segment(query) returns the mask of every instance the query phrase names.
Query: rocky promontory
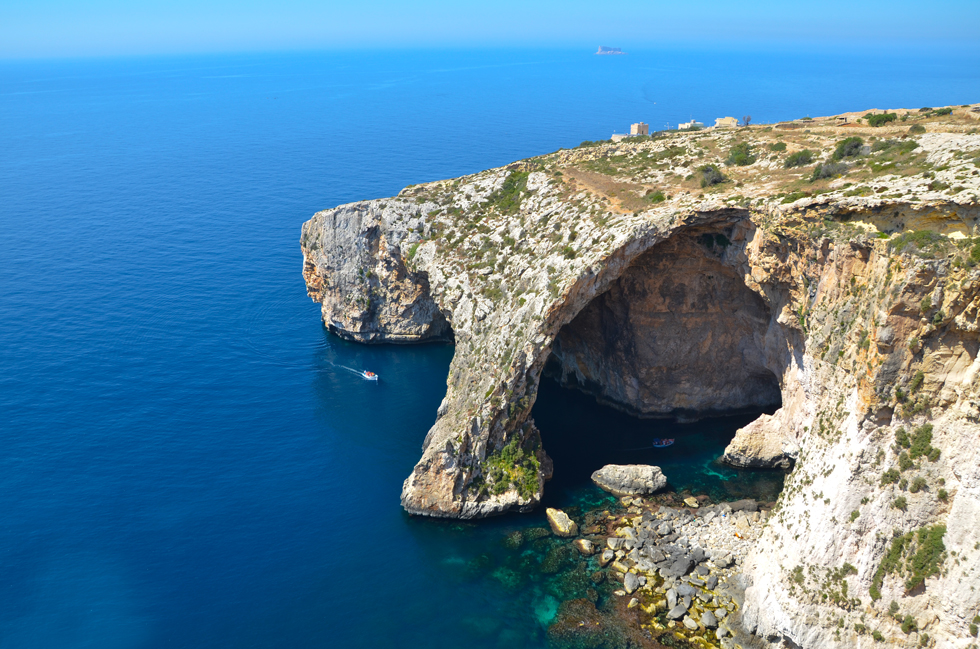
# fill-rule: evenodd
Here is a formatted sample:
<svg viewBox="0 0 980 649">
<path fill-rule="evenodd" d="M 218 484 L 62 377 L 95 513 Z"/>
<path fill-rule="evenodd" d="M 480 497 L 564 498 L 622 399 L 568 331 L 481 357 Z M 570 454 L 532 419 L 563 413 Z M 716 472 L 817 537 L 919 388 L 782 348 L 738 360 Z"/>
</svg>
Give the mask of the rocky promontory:
<svg viewBox="0 0 980 649">
<path fill-rule="evenodd" d="M 319 212 L 303 226 L 304 275 L 311 297 L 322 303 L 324 323 L 341 337 L 364 342 L 454 341 L 456 347 L 444 400 L 423 445 L 422 457 L 403 486 L 402 505 L 413 514 L 469 519 L 537 506 L 553 467 L 530 415 L 545 366 L 563 383 L 635 416 L 694 418 L 717 412 L 775 410 L 739 431 L 724 457 L 735 466 L 792 468 L 783 492 L 742 563 L 745 588 L 740 620 L 759 642 L 800 647 L 872 647 L 880 640 L 903 646 L 967 647 L 976 642 L 972 619 L 979 614 L 980 502 L 980 230 L 980 111 L 959 107 L 891 111 L 893 121 L 839 125 L 833 117 L 743 128 L 666 134 L 614 143 L 591 143 L 461 178 L 408 187 L 396 197 L 354 203 Z"/>
</svg>

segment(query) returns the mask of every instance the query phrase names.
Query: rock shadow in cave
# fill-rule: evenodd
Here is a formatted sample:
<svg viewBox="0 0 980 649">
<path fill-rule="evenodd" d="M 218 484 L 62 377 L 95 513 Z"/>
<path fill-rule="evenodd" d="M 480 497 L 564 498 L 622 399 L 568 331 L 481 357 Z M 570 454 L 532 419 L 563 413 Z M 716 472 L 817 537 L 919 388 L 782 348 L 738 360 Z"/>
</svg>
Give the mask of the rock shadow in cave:
<svg viewBox="0 0 980 649">
<path fill-rule="evenodd" d="M 780 387 L 775 372 L 780 372 L 779 362 L 767 353 L 766 336 L 772 320 L 767 304 L 745 284 L 730 258 L 728 237 L 722 232 L 691 231 L 675 236 L 640 255 L 610 288 L 587 305 L 556 337 L 547 369 L 565 386 L 587 391 L 604 403 L 640 417 L 680 416 L 694 418 L 710 414 L 757 411 L 781 405 Z"/>
<path fill-rule="evenodd" d="M 669 480 L 668 489 L 708 495 L 713 501 L 733 500 L 745 497 L 774 502 L 782 488 L 785 472 L 777 470 L 738 469 L 719 463 L 718 459 L 738 429 L 755 419 L 760 413 L 756 412 L 703 418 L 695 422 L 681 423 L 674 419 L 641 419 L 600 403 L 576 390 L 564 388 L 548 377 L 542 379 L 532 415 L 541 433 L 543 444 L 554 461 L 554 475 L 545 488 L 544 505 L 566 507 L 578 500 L 593 500 L 597 491 L 590 479 L 591 473 L 607 464 L 652 464 L 660 467 Z M 651 448 L 653 438 L 674 438 L 676 443 L 666 448 Z M 771 414 L 776 408 L 769 408 L 764 411 Z"/>
</svg>

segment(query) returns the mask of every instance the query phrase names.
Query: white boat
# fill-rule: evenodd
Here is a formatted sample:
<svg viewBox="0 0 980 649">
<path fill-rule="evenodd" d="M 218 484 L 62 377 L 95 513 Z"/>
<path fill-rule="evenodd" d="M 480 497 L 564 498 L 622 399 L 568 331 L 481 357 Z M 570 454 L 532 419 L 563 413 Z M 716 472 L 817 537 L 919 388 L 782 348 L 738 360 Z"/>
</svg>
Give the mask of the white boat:
<svg viewBox="0 0 980 649">
<path fill-rule="evenodd" d="M 361 372 L 362 377 L 367 380 L 378 381 L 379 378 L 377 374 L 373 372 L 365 370 Z"/>
</svg>

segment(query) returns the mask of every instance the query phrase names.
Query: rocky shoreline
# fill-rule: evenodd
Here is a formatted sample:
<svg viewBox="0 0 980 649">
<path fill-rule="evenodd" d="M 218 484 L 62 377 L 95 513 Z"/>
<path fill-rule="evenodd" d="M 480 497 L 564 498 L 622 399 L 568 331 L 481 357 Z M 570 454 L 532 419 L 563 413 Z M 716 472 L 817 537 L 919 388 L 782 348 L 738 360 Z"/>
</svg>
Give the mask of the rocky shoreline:
<svg viewBox="0 0 980 649">
<path fill-rule="evenodd" d="M 612 595 L 626 602 L 625 609 L 634 612 L 624 617 L 648 637 L 660 644 L 683 642 L 702 647 L 732 648 L 754 646 L 751 637 L 744 633 L 739 623 L 744 591 L 749 584 L 741 572 L 742 561 L 759 537 L 768 519 L 771 505 L 743 499 L 732 503 L 707 504 L 704 496 L 686 499 L 682 506 L 665 505 L 675 499 L 670 495 L 644 498 L 627 496 L 620 499 L 621 512 L 600 512 L 601 521 L 583 528 L 581 536 L 568 534 L 568 526 L 554 523 L 566 517 L 563 511 L 549 509 L 548 516 L 555 534 L 572 538 L 568 541 L 584 556 L 594 557 L 609 579 L 619 582 Z M 564 633 L 579 636 L 580 646 L 592 646 L 586 638 L 595 631 L 586 625 Z"/>
</svg>

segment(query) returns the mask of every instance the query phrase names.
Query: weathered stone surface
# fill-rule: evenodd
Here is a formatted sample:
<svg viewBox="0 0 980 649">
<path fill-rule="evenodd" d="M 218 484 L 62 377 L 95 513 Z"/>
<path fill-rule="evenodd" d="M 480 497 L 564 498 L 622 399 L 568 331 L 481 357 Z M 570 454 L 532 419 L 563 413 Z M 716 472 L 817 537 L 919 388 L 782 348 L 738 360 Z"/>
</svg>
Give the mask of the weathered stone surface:
<svg viewBox="0 0 980 649">
<path fill-rule="evenodd" d="M 706 611 L 701 614 L 700 620 L 701 624 L 710 629 L 717 628 L 718 622 L 714 614 L 710 611 Z"/>
<path fill-rule="evenodd" d="M 678 604 L 670 609 L 667 614 L 667 617 L 672 620 L 676 620 L 681 618 L 685 616 L 688 609 L 682 604 Z"/>
<path fill-rule="evenodd" d="M 714 409 L 780 405 L 770 418 L 743 428 L 725 454 L 739 466 L 783 466 L 797 459 L 779 515 L 762 526 L 747 518 L 725 534 L 761 537 L 739 566 L 751 579 L 740 615 L 761 637 L 805 647 L 851 647 L 862 642 L 849 627 L 838 633 L 834 606 L 786 588 L 784 568 L 805 562 L 819 571 L 836 570 L 846 561 L 860 570 L 850 581 L 851 595 L 870 602 L 868 589 L 885 548 L 876 541 L 934 524 L 946 524 L 945 546 L 950 557 L 972 553 L 980 526 L 980 380 L 980 271 L 968 264 L 980 223 L 980 177 L 973 162 L 980 144 L 974 121 L 941 127 L 933 119 L 926 134 L 910 135 L 906 124 L 866 131 L 809 125 L 806 142 L 787 137 L 790 149 L 820 148 L 824 160 L 842 136 L 896 138 L 916 147 L 895 174 L 870 163 L 896 153 L 870 152 L 841 179 L 815 183 L 813 195 L 783 204 L 784 184 L 799 180 L 767 146 L 776 135 L 759 129 L 692 134 L 564 151 L 475 175 L 408 188 L 397 198 L 351 204 L 319 213 L 303 228 L 304 275 L 331 331 L 353 340 L 405 342 L 454 338 L 456 345 L 446 392 L 415 468 L 403 484 L 402 505 L 410 513 L 470 519 L 538 506 L 552 466 L 530 414 L 548 360 L 558 378 L 624 410 L 650 416 L 675 413 L 694 418 Z M 979 579 L 949 560 L 911 601 L 910 613 L 925 621 L 936 646 L 957 644 L 980 604 Z M 908 508 L 892 509 L 895 487 L 880 478 L 899 461 L 889 450 L 900 427 L 911 432 L 924 424 L 928 413 L 937 460 L 924 462 L 929 488 L 906 494 Z M 725 167 L 734 182 L 702 195 L 679 181 L 724 158 L 736 137 L 755 142 L 761 159 L 747 168 Z M 631 203 L 630 192 L 673 187 L 670 199 L 654 206 Z M 582 167 L 613 155 L 617 161 L 612 177 Z M 883 597 L 905 599 L 898 577 L 886 577 Z M 898 638 L 889 617 L 868 620 Z M 698 532 L 690 528 L 662 537 L 672 541 Z M 670 163 L 650 166 L 650 156 L 671 155 Z"/>
<path fill-rule="evenodd" d="M 558 536 L 565 537 L 575 536 L 578 532 L 578 527 L 576 523 L 561 510 L 552 508 L 546 508 L 546 516 L 553 533 Z"/>
<path fill-rule="evenodd" d="M 615 555 L 613 551 L 609 549 L 605 549 L 601 555 L 599 561 L 601 566 L 604 567 L 614 560 Z"/>
<path fill-rule="evenodd" d="M 644 494 L 651 494 L 664 488 L 668 482 L 659 467 L 648 465 L 606 465 L 592 474 L 591 478 L 594 483 L 602 489 L 617 496 Z"/>
<path fill-rule="evenodd" d="M 689 497 L 684 499 L 684 503 L 689 507 L 697 509 L 699 506 L 697 499 L 693 497 Z"/>
<path fill-rule="evenodd" d="M 694 564 L 692 559 L 686 557 L 678 559 L 669 565 L 665 572 L 670 577 L 680 577 L 685 575 L 690 571 Z"/>
<path fill-rule="evenodd" d="M 698 624 L 690 616 L 686 616 L 683 620 L 683 625 L 688 629 L 693 631 L 698 629 Z"/>
<path fill-rule="evenodd" d="M 638 577 L 635 573 L 627 572 L 624 579 L 624 588 L 628 594 L 633 594 L 640 585 Z"/>
<path fill-rule="evenodd" d="M 593 544 L 590 540 L 586 539 L 577 539 L 573 544 L 580 553 L 584 556 L 590 556 L 594 553 L 595 549 Z"/>
<path fill-rule="evenodd" d="M 779 418 L 764 414 L 746 426 L 736 431 L 736 436 L 725 450 L 722 461 L 733 466 L 744 468 L 790 468 L 798 455 L 799 449 L 797 442 L 785 433 Z"/>
</svg>

